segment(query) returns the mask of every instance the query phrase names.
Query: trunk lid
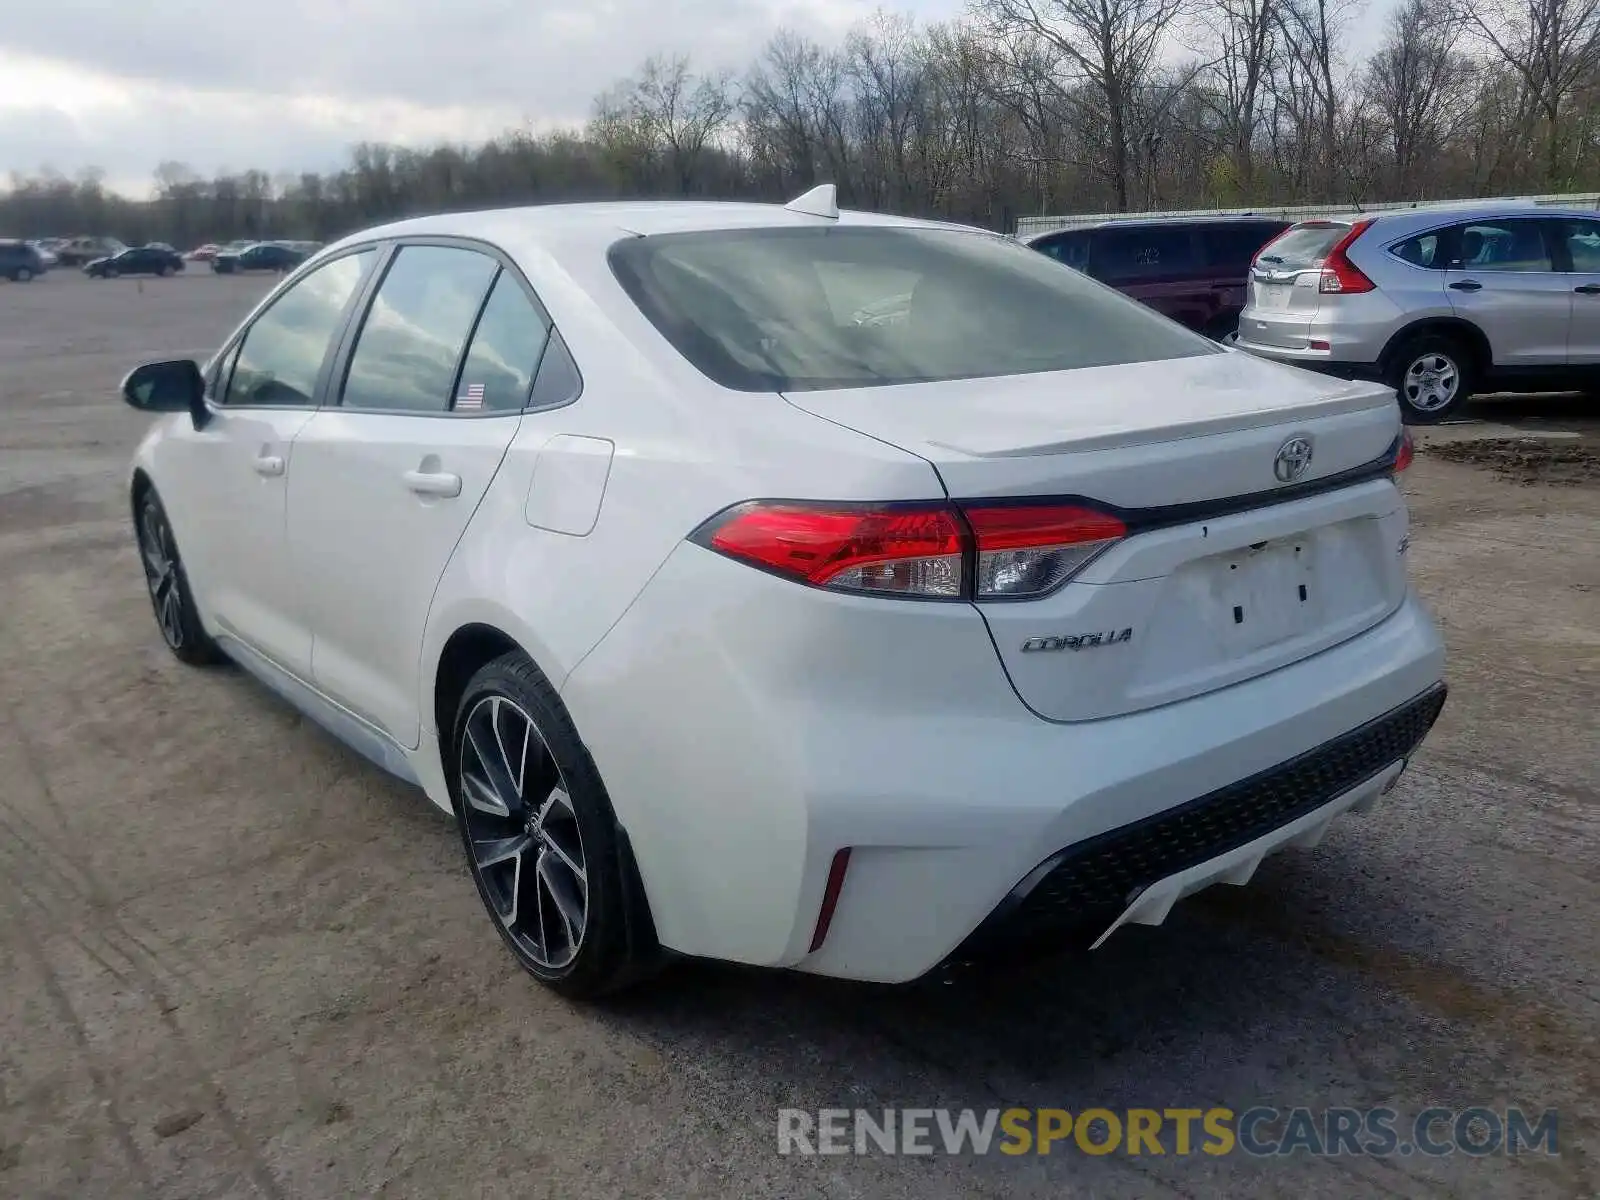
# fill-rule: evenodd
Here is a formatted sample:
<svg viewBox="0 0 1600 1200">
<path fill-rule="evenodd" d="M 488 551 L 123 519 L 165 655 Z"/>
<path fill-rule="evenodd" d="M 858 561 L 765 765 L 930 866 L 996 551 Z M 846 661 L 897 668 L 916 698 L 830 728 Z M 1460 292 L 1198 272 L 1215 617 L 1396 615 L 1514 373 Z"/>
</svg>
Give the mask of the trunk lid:
<svg viewBox="0 0 1600 1200">
<path fill-rule="evenodd" d="M 932 464 L 953 500 L 1027 497 L 1080 498 L 1123 513 L 1131 531 L 1060 589 L 1039 599 L 980 603 L 1002 663 L 1023 701 L 1048 720 L 1073 721 L 1111 716 L 1185 698 L 1284 666 L 1363 631 L 1397 608 L 1406 593 L 1401 547 L 1407 521 L 1399 492 L 1385 475 L 1320 489 L 1381 459 L 1401 430 L 1393 395 L 1375 385 L 1346 383 L 1226 351 L 1186 358 L 1037 375 L 786 394 L 789 404 L 919 455 Z M 1312 455 L 1302 474 L 1284 483 L 1273 470 L 1280 447 L 1294 437 L 1310 439 Z"/>
<path fill-rule="evenodd" d="M 1320 289 L 1321 271 L 1328 255 L 1353 226 L 1347 221 L 1311 221 L 1292 226 L 1258 252 L 1251 266 L 1246 319 L 1241 321 L 1241 331 L 1248 329 L 1247 340 L 1254 344 L 1298 348 L 1306 344 L 1304 329 L 1318 314 L 1324 297 Z"/>
</svg>

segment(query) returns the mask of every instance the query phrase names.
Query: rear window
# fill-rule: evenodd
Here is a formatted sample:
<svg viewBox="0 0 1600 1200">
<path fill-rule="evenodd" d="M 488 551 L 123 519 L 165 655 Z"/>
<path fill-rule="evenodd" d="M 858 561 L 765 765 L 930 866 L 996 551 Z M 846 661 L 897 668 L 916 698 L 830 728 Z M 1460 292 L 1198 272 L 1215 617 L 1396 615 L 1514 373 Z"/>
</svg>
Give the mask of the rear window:
<svg viewBox="0 0 1600 1200">
<path fill-rule="evenodd" d="M 609 256 L 614 274 L 647 318 L 696 368 L 721 385 L 743 391 L 801 391 L 1023 374 L 1221 353 L 1212 343 L 1014 241 L 983 233 L 906 228 L 905 226 L 730 230 L 633 238 L 614 245 Z"/>
<path fill-rule="evenodd" d="M 1208 263 L 1215 267 L 1244 276 L 1257 252 L 1287 227 L 1283 224 L 1241 222 L 1237 223 L 1222 223 L 1202 229 L 1202 240 L 1206 249 Z"/>
<path fill-rule="evenodd" d="M 1320 266 L 1328 253 L 1339 240 L 1349 232 L 1351 225 L 1334 222 L 1315 222 L 1294 226 L 1257 256 L 1256 261 L 1269 267 L 1302 269 Z"/>
</svg>

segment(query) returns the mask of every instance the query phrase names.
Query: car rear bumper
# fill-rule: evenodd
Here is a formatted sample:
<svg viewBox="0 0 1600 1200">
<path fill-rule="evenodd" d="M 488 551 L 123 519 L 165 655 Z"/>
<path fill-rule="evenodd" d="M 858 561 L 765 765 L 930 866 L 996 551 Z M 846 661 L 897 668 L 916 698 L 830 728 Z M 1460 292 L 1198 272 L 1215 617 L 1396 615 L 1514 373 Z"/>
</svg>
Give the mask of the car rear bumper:
<svg viewBox="0 0 1600 1200">
<path fill-rule="evenodd" d="M 1240 314 L 1237 346 L 1253 354 L 1278 361 L 1316 368 L 1334 364 L 1348 370 L 1363 368 L 1375 375 L 1385 347 L 1403 315 L 1381 292 L 1344 296 L 1324 296 L 1314 311 L 1264 309 L 1248 304 Z"/>
<path fill-rule="evenodd" d="M 1067 898 L 1051 905 L 1067 924 L 1110 926 L 1140 887 L 1157 898 L 1223 877 L 1243 877 L 1247 860 L 1307 837 L 1307 830 L 1373 797 L 1417 740 L 1395 735 L 1336 772 L 1345 738 L 1426 695 L 1442 681 L 1443 647 L 1432 621 L 1415 595 L 1363 634 L 1278 670 L 1206 694 L 1114 718 L 1057 724 L 1029 713 L 1009 685 L 981 622 L 962 627 L 963 606 L 927 606 L 871 624 L 882 601 L 826 596 L 688 547 L 672 557 L 626 615 L 561 688 L 629 835 L 662 944 L 685 954 L 882 982 L 910 981 L 978 943 L 968 940 L 997 913 L 1027 916 L 1058 891 Z M 1101 891 L 1081 904 L 1050 878 L 1084 846 L 1132 846 L 1132 831 L 1175 820 L 1188 830 L 1202 809 L 1222 833 L 1195 838 L 1185 854 L 1141 868 L 1128 850 Z M 826 937 L 813 949 L 831 866 L 845 848 L 851 853 Z M 1244 789 L 1248 806 L 1224 822 L 1216 805 Z M 1269 781 L 1294 779 L 1293 804 L 1276 801 Z M 850 611 L 851 642 L 831 620 L 833 607 Z M 1156 910 L 1144 907 L 1127 920 L 1152 920 Z"/>
<path fill-rule="evenodd" d="M 1265 857 L 1284 847 L 1315 845 L 1337 816 L 1353 808 L 1367 809 L 1398 780 L 1403 764 L 1427 734 L 1445 704 L 1447 687 L 1441 682 L 1387 713 L 1269 769 L 1153 816 L 1059 850 L 1027 875 L 958 950 L 956 958 L 1021 941 L 1057 940 L 1087 933 L 1095 946 L 1124 924 L 1161 925 L 1177 901 L 1214 883 L 1246 884 Z"/>
</svg>

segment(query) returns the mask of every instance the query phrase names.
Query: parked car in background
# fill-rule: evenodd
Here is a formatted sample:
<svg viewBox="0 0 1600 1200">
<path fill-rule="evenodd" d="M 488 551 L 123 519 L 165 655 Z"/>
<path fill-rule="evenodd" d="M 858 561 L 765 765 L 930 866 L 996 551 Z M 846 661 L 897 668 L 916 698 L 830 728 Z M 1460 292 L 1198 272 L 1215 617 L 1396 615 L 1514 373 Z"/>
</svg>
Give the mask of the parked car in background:
<svg viewBox="0 0 1600 1200">
<path fill-rule="evenodd" d="M 123 242 L 114 238 L 104 237 L 77 237 L 68 239 L 54 249 L 61 266 L 82 266 L 97 259 L 113 256 L 128 248 Z"/>
<path fill-rule="evenodd" d="M 37 250 L 22 240 L 0 240 L 0 276 L 15 282 L 29 282 L 45 272 L 46 266 Z"/>
<path fill-rule="evenodd" d="M 168 253 L 177 254 L 175 247 L 168 243 L 156 241 L 145 243 L 144 248 L 164 251 Z"/>
<path fill-rule="evenodd" d="M 84 273 L 93 278 L 114 278 L 125 275 L 147 275 L 168 276 L 184 270 L 184 260 L 173 251 L 152 246 L 126 249 L 117 254 L 92 261 L 83 267 Z"/>
<path fill-rule="evenodd" d="M 1536 391 L 1594 386 L 1600 379 L 1600 218 L 1594 211 L 1536 208 L 1524 203 L 1487 202 L 1299 223 L 1258 253 L 1252 272 L 1250 300 L 1241 317 L 1238 347 L 1252 354 L 1352 378 L 1379 379 L 1393 387 L 1404 419 L 1412 424 L 1444 421 L 1482 386 L 1505 391 Z"/>
<path fill-rule="evenodd" d="M 1257 250 L 1289 226 L 1285 220 L 1248 217 L 1109 221 L 1093 225 L 1043 234 L 1026 244 L 1113 287 L 1197 331 L 1219 341 L 1234 334 L 1245 299 L 1251 262 Z"/>
<path fill-rule="evenodd" d="M 218 273 L 234 273 L 254 271 L 288 272 L 305 260 L 306 255 L 281 244 L 265 242 L 255 244 L 237 252 L 220 252 L 212 258 L 212 269 Z"/>
<path fill-rule="evenodd" d="M 208 262 L 212 260 L 220 250 L 219 246 L 213 243 L 207 243 L 196 247 L 183 256 L 188 260 L 195 261 Z"/>
<path fill-rule="evenodd" d="M 413 219 L 352 235 L 271 291 L 209 360 L 147 363 L 124 380 L 126 402 L 158 417 L 137 451 L 126 494 L 159 634 L 181 662 L 233 660 L 451 814 L 487 915 L 518 962 L 545 984 L 580 997 L 620 986 L 675 953 L 890 983 L 1017 941 L 1087 947 L 1129 924 L 1161 924 L 1180 898 L 1214 882 L 1245 883 L 1269 853 L 1315 842 L 1342 813 L 1381 802 L 1445 703 L 1442 640 L 1407 575 L 1404 471 L 1412 450 L 1386 388 L 1340 382 L 1233 353 L 1009 239 L 978 230 L 837 209 L 827 185 L 787 205 L 648 202 L 511 209 Z"/>
<path fill-rule="evenodd" d="M 47 270 L 59 264 L 59 259 L 51 246 L 44 241 L 36 240 L 29 243 L 38 254 L 45 269 Z"/>
</svg>

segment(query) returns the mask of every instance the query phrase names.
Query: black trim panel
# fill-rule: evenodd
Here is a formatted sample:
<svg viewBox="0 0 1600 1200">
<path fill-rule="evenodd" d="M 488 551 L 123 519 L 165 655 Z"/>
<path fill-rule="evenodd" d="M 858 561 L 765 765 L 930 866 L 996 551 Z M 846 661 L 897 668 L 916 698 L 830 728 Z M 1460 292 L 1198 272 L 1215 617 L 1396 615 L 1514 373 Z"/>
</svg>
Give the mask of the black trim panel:
<svg viewBox="0 0 1600 1200">
<path fill-rule="evenodd" d="M 1099 934 L 1148 886 L 1243 846 L 1313 812 L 1414 753 L 1444 707 L 1448 688 L 1441 681 L 1398 707 L 1275 766 L 1179 805 L 1065 847 L 1028 873 L 952 956 L 958 959 L 1007 943 Z"/>
<path fill-rule="evenodd" d="M 1398 435 L 1380 458 L 1321 478 L 1242 495 L 1168 505 L 1133 508 L 1115 506 L 1082 495 L 1045 495 L 1021 497 L 987 497 L 953 498 L 955 505 L 981 505 L 985 507 L 1052 505 L 1077 505 L 1120 518 L 1127 526 L 1129 536 L 1145 531 L 1233 515 L 1350 487 L 1384 477 L 1393 471 L 1403 439 Z"/>
</svg>

